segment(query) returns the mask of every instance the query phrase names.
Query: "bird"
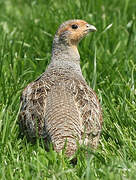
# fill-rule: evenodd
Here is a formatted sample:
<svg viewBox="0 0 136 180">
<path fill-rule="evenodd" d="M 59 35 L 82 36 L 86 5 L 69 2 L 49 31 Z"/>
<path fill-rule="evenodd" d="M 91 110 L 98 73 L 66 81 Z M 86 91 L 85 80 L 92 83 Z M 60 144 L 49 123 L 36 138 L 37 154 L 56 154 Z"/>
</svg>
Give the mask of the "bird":
<svg viewBox="0 0 136 180">
<path fill-rule="evenodd" d="M 22 92 L 21 98 L 19 118 L 19 126 L 21 134 L 31 141 L 39 137 L 43 139 L 45 144 L 50 143 L 52 144 L 55 151 L 59 153 L 65 148 L 65 152 L 66 156 L 70 157 L 74 155 L 78 148 L 78 144 L 84 144 L 92 148 L 96 149 L 98 145 L 103 122 L 102 113 L 102 109 L 99 101 L 96 94 L 93 89 L 89 87 L 84 77 L 83 77 L 80 65 L 80 55 L 78 51 L 78 45 L 81 39 L 83 39 L 88 33 L 96 31 L 96 27 L 90 24 L 83 20 L 77 19 L 66 21 L 60 25 L 56 33 L 53 41 L 51 59 L 49 64 L 44 73 L 34 81 L 28 84 L 26 88 Z"/>
</svg>

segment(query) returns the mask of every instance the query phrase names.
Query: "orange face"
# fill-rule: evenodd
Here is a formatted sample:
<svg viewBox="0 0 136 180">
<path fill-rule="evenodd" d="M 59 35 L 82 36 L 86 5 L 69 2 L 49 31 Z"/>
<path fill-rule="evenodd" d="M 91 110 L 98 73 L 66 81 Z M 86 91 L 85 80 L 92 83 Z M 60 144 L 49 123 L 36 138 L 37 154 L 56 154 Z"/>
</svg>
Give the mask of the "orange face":
<svg viewBox="0 0 136 180">
<path fill-rule="evenodd" d="M 62 24 L 58 30 L 57 35 L 62 39 L 66 39 L 64 40 L 68 42 L 66 43 L 73 45 L 77 45 L 78 42 L 86 35 L 90 32 L 92 31 L 96 31 L 96 28 L 93 26 L 82 20 L 69 20 L 71 21 L 66 21 L 66 22 Z"/>
</svg>

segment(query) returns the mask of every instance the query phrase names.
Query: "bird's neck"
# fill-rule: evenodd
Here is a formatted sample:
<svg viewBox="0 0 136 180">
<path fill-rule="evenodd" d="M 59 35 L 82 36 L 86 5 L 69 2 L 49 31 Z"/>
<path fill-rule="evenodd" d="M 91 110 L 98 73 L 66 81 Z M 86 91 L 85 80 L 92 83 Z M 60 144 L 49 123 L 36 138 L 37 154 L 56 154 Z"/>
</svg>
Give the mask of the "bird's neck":
<svg viewBox="0 0 136 180">
<path fill-rule="evenodd" d="M 68 61 L 72 63 L 72 62 L 75 63 L 80 64 L 80 56 L 76 45 L 72 45 L 60 43 L 54 42 L 53 44 L 52 53 L 51 62 L 56 61 L 60 61 L 61 64 L 61 61 Z"/>
</svg>

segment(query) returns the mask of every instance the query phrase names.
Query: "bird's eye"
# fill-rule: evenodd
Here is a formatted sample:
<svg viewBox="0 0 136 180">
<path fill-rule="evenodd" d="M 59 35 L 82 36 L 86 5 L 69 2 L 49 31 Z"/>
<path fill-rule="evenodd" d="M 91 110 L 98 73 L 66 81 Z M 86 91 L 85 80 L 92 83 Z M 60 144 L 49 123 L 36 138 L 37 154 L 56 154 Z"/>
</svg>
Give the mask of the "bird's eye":
<svg viewBox="0 0 136 180">
<path fill-rule="evenodd" d="M 74 24 L 70 27 L 72 27 L 72 29 L 77 29 L 78 27 L 78 25 Z"/>
</svg>

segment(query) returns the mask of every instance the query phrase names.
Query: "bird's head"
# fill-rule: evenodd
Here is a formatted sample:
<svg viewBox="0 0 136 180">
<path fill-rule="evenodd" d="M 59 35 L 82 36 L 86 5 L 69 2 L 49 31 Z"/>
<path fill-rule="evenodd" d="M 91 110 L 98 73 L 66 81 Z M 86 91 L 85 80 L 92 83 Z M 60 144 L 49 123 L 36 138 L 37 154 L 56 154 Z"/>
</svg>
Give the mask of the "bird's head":
<svg viewBox="0 0 136 180">
<path fill-rule="evenodd" d="M 96 29 L 95 26 L 89 24 L 83 20 L 70 20 L 65 22 L 59 27 L 59 28 L 55 36 L 55 37 L 57 41 L 57 43 L 58 43 L 70 46 L 72 45 L 77 46 L 77 45 L 82 38 L 86 36 L 89 32 L 93 32 L 97 30 Z"/>
</svg>

